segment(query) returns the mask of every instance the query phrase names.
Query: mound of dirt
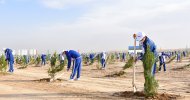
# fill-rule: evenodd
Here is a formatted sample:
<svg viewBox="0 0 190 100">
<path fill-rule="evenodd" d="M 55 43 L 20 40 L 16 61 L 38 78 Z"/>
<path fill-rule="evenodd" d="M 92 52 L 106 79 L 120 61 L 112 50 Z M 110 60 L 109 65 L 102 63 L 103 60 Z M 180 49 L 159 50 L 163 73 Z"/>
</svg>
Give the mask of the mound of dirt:
<svg viewBox="0 0 190 100">
<path fill-rule="evenodd" d="M 52 79 L 49 78 L 45 78 L 38 80 L 33 80 L 36 82 L 52 82 L 50 80 Z M 63 82 L 63 79 L 56 79 L 58 80 L 54 80 L 53 82 Z"/>
<path fill-rule="evenodd" d="M 184 67 L 180 67 L 178 68 L 174 68 L 171 70 L 177 71 L 181 71 L 187 69 Z"/>
<path fill-rule="evenodd" d="M 118 72 L 114 72 L 110 74 L 105 76 L 106 77 L 124 77 L 127 73 L 124 71 L 120 71 Z"/>
<path fill-rule="evenodd" d="M 161 94 L 157 94 L 156 96 L 152 97 L 146 97 L 144 93 L 142 92 L 138 92 L 134 93 L 131 91 L 126 91 L 124 92 L 114 93 L 113 96 L 122 97 L 128 98 L 139 99 L 143 99 L 158 100 L 175 100 L 179 98 L 181 96 L 179 95 L 174 95 L 165 93 Z"/>
<path fill-rule="evenodd" d="M 176 71 L 180 71 L 187 70 L 189 67 L 190 69 L 190 64 L 186 64 L 188 65 L 185 65 L 181 67 L 173 68 L 172 70 Z"/>
<path fill-rule="evenodd" d="M 20 68 L 16 68 L 19 69 L 26 69 L 28 67 L 18 67 Z"/>
</svg>

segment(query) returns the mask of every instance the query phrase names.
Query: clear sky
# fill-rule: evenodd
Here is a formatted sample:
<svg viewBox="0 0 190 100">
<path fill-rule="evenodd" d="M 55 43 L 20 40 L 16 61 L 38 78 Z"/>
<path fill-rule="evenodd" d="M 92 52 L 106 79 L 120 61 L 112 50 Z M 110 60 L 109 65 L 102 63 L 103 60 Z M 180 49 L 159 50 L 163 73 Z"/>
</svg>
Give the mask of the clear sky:
<svg viewBox="0 0 190 100">
<path fill-rule="evenodd" d="M 26 49 L 35 48 L 43 52 L 49 50 L 51 51 L 56 50 L 60 51 L 64 49 L 73 49 L 83 51 L 96 51 L 119 50 L 127 50 L 128 46 L 133 44 L 132 34 L 136 32 L 142 31 L 148 34 L 149 37 L 157 44 L 158 48 L 168 49 L 175 48 L 185 48 L 187 44 L 190 48 L 190 33 L 189 29 L 190 23 L 190 0 L 0 0 L 0 48 L 7 47 L 15 49 Z"/>
</svg>

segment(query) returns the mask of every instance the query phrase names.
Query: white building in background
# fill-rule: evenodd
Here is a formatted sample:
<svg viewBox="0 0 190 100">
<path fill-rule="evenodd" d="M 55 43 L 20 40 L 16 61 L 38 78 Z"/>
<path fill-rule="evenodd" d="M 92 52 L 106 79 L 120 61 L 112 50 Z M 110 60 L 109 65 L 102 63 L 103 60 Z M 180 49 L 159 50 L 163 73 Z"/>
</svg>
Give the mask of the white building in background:
<svg viewBox="0 0 190 100">
<path fill-rule="evenodd" d="M 14 56 L 16 55 L 20 56 L 27 55 L 33 56 L 37 55 L 37 50 L 35 49 L 22 49 L 16 50 L 12 49 L 13 52 L 12 52 Z M 3 55 L 4 53 L 3 49 L 1 50 L 0 51 L 0 55 Z"/>
<path fill-rule="evenodd" d="M 28 51 L 30 56 L 34 56 L 37 55 L 37 50 L 35 49 L 31 49 Z"/>
<path fill-rule="evenodd" d="M 4 55 L 5 53 L 6 52 L 2 50 L 5 49 L 4 47 L 1 51 L 0 49 L 0 55 Z M 12 54 L 15 55 L 16 55 L 16 50 L 12 50 Z"/>
<path fill-rule="evenodd" d="M 20 49 L 22 50 L 18 50 L 16 54 L 17 55 L 21 56 L 25 55 L 29 55 L 32 56 L 37 55 L 37 50 L 35 49 L 28 49 L 30 50 L 26 49 Z"/>
<path fill-rule="evenodd" d="M 28 55 L 28 50 L 26 49 L 22 49 L 17 51 L 17 55 L 21 56 L 26 55 Z"/>
<path fill-rule="evenodd" d="M 130 54 L 134 54 L 134 46 L 129 46 L 128 49 L 128 53 Z M 136 54 L 142 53 L 142 47 L 140 46 L 136 46 Z"/>
</svg>

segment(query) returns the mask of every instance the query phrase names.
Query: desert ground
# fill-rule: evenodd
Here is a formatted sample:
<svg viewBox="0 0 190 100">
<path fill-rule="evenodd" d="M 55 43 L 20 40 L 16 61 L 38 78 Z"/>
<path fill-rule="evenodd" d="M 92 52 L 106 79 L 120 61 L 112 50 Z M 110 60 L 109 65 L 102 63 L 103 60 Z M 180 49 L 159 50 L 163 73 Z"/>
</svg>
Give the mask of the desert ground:
<svg viewBox="0 0 190 100">
<path fill-rule="evenodd" d="M 141 100 L 145 98 L 130 98 L 119 96 L 113 95 L 116 93 L 126 91 L 132 91 L 132 80 L 133 70 L 134 69 L 130 68 L 126 70 L 127 74 L 123 76 L 117 77 L 105 77 L 107 76 L 120 71 L 125 63 L 123 62 L 116 62 L 113 64 L 108 64 L 106 70 L 98 70 L 96 65 L 84 66 L 82 68 L 82 72 L 80 81 L 69 81 L 69 77 L 71 73 L 71 69 L 68 73 L 65 68 L 61 73 L 64 73 L 61 77 L 62 80 L 54 82 L 38 81 L 41 79 L 48 78 L 47 71 L 49 67 L 48 65 L 41 67 L 36 67 L 32 65 L 27 67 L 26 69 L 16 69 L 21 66 L 15 65 L 15 72 L 12 74 L 0 75 L 0 100 L 135 100 L 133 99 Z M 190 63 L 190 58 L 184 58 L 180 64 L 175 61 L 167 65 L 167 72 L 163 71 L 156 73 L 156 78 L 159 83 L 158 93 L 166 93 L 171 94 L 180 95 L 179 100 L 190 100 L 190 68 L 181 68 L 185 65 Z M 144 84 L 144 80 L 142 63 L 139 61 L 136 65 L 136 84 L 138 91 L 143 91 Z"/>
</svg>

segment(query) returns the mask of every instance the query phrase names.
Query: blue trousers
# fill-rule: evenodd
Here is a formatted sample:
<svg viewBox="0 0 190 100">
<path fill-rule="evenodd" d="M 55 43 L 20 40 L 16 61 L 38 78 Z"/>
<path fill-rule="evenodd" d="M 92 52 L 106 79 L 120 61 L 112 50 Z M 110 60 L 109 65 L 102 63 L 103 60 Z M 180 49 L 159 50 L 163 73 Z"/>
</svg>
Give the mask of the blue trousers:
<svg viewBox="0 0 190 100">
<path fill-rule="evenodd" d="M 180 56 L 177 56 L 177 62 L 181 61 L 180 60 Z"/>
<path fill-rule="evenodd" d="M 123 56 L 122 61 L 125 61 L 126 59 L 126 57 L 124 57 Z"/>
<path fill-rule="evenodd" d="M 14 62 L 13 61 L 9 61 L 9 72 L 14 72 L 14 64 L 13 66 Z"/>
<path fill-rule="evenodd" d="M 44 60 L 43 59 L 41 65 L 45 65 L 44 66 L 46 65 L 46 61 Z"/>
<path fill-rule="evenodd" d="M 72 71 L 72 75 L 71 73 L 70 79 L 74 79 L 74 78 L 77 72 L 77 78 L 80 78 L 81 70 L 81 68 L 82 64 L 81 66 L 82 62 L 82 58 L 77 58 L 79 59 L 75 59 Z"/>
<path fill-rule="evenodd" d="M 164 67 L 164 71 L 166 71 L 166 66 L 165 61 L 164 63 L 160 63 L 159 71 L 161 71 L 161 67 L 163 66 Z"/>
<path fill-rule="evenodd" d="M 101 63 L 103 69 L 104 67 L 105 69 L 106 65 L 105 59 L 101 59 Z"/>
</svg>

